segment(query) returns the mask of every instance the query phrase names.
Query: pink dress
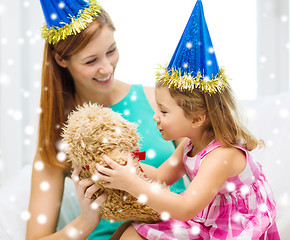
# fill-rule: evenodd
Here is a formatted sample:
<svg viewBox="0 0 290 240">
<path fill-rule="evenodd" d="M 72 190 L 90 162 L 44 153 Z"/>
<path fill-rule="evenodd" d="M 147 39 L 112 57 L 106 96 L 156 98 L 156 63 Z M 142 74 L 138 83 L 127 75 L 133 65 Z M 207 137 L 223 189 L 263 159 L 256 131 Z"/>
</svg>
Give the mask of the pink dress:
<svg viewBox="0 0 290 240">
<path fill-rule="evenodd" d="M 153 224 L 147 224 L 139 222 L 132 223 L 139 234 L 150 240 L 189 240 L 200 239 L 223 240 L 233 239 L 240 240 L 255 240 L 262 239 L 273 240 L 280 239 L 275 222 L 276 214 L 273 194 L 263 173 L 260 164 L 251 158 L 248 151 L 242 147 L 236 147 L 245 152 L 247 163 L 243 172 L 239 175 L 234 177 L 228 178 L 226 182 L 222 187 L 219 192 L 210 204 L 194 218 L 186 222 L 171 219 Z M 191 180 L 195 177 L 204 158 L 213 150 L 221 146 L 216 140 L 211 143 L 194 157 L 188 157 L 187 155 L 193 147 L 191 141 L 185 146 L 183 159 L 186 171 Z"/>
</svg>

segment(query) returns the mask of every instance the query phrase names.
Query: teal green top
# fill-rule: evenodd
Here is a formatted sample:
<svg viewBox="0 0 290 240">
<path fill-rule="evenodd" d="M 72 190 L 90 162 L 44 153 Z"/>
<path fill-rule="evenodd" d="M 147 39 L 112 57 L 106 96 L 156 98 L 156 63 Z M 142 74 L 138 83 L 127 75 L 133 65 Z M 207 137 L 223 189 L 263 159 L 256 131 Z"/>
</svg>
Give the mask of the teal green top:
<svg viewBox="0 0 290 240">
<path fill-rule="evenodd" d="M 161 134 L 157 128 L 156 129 L 156 124 L 153 120 L 154 111 L 151 106 L 147 99 L 143 89 L 143 85 L 132 85 L 130 90 L 126 97 L 118 103 L 110 107 L 113 110 L 122 114 L 125 119 L 131 122 L 134 122 L 138 124 L 137 132 L 143 138 L 140 142 L 140 151 L 146 151 L 146 160 L 142 161 L 142 162 L 153 166 L 158 167 L 166 160 L 171 156 L 175 149 L 174 143 L 171 141 L 166 141 L 162 138 Z M 104 240 L 109 239 L 121 222 L 109 222 L 103 219 L 102 219 L 100 223 L 89 237 L 88 240 Z M 185 187 L 182 179 L 181 179 L 170 187 L 172 191 L 179 193 L 184 191 Z"/>
</svg>

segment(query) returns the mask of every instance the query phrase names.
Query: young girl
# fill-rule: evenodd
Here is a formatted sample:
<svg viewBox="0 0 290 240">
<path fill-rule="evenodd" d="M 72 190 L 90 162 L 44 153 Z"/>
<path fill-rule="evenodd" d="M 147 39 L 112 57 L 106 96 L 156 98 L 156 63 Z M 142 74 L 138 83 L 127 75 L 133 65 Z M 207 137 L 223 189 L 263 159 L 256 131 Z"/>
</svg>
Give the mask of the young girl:
<svg viewBox="0 0 290 240">
<path fill-rule="evenodd" d="M 129 121 L 143 124 L 138 127 L 138 133 L 143 137 L 141 151 L 148 151 L 152 153 L 145 163 L 157 167 L 173 153 L 175 149 L 173 142 L 165 142 L 151 120 L 156 108 L 153 88 L 145 87 L 138 85 L 130 85 L 114 78 L 114 74 L 119 58 L 117 44 L 114 38 L 115 27 L 109 16 L 95 0 L 40 0 L 46 17 L 47 26 L 43 32 L 45 40 L 42 75 L 41 104 L 42 112 L 39 123 L 39 142 L 33 165 L 30 202 L 29 209 L 31 216 L 27 224 L 26 240 L 41 239 L 88 239 L 101 240 L 108 239 L 114 232 L 120 224 L 107 221 L 100 219 L 98 210 L 90 208 L 93 203 L 91 197 L 94 192 L 98 190 L 91 178 L 79 181 L 74 181 L 81 211 L 79 215 L 62 229 L 57 230 L 57 226 L 64 187 L 64 182 L 66 177 L 78 178 L 80 169 L 76 169 L 71 176 L 71 163 L 64 161 L 60 161 L 57 157 L 62 150 L 59 146 L 61 129 L 67 118 L 68 113 L 77 106 L 87 102 L 97 103 L 121 113 Z M 171 190 L 181 192 L 185 189 L 182 179 Z M 49 190 L 43 191 L 39 186 L 44 182 L 49 184 Z M 105 197 L 101 196 L 94 203 L 100 204 L 104 201 Z M 72 19 L 73 15 L 78 17 Z"/>
<path fill-rule="evenodd" d="M 128 192 L 160 213 L 163 221 L 153 224 L 135 222 L 127 228 L 120 238 L 117 234 L 113 237 L 127 240 L 132 239 L 167 239 L 189 240 L 194 239 L 218 239 L 222 240 L 231 239 L 279 239 L 275 221 L 276 216 L 275 203 L 272 192 L 262 171 L 260 164 L 250 157 L 249 152 L 263 144 L 254 137 L 239 120 L 237 110 L 231 89 L 222 71 L 216 68 L 217 73 L 214 78 L 204 81 L 205 75 L 210 76 L 209 72 L 215 70 L 202 68 L 197 62 L 202 63 L 199 58 L 207 55 L 199 53 L 212 47 L 211 42 L 192 34 L 198 32 L 206 33 L 207 29 L 204 21 L 201 2 L 198 1 L 172 60 L 174 67 L 168 67 L 167 72 L 159 76 L 155 92 L 158 109 L 153 118 L 164 140 L 172 140 L 185 137 L 189 138 L 179 145 L 173 155 L 163 164 L 155 170 L 143 164 L 144 171 L 149 178 L 163 182 L 170 185 L 187 173 L 191 181 L 185 192 L 178 194 L 164 190 L 141 179 L 132 171 L 133 165 L 130 156 L 126 166 L 121 166 L 104 155 L 104 159 L 111 168 L 106 168 L 98 164 L 97 169 L 98 178 L 103 181 L 106 187 L 121 189 Z M 187 44 L 189 40 L 199 46 L 189 46 L 195 49 L 187 55 L 192 49 L 183 44 L 184 38 Z M 192 72 L 180 73 L 185 61 Z M 192 78 L 193 69 L 204 69 L 204 75 L 197 70 Z M 211 53 L 210 57 L 212 63 L 216 62 L 215 55 Z M 197 31 L 186 31 L 193 28 Z M 178 65 L 181 61 L 182 66 Z"/>
</svg>

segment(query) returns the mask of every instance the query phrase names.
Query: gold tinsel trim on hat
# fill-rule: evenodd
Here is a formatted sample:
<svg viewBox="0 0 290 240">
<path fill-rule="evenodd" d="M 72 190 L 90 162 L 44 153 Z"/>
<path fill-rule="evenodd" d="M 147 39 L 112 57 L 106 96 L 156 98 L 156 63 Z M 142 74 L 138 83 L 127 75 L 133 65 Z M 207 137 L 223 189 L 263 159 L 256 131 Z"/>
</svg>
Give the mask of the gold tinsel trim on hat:
<svg viewBox="0 0 290 240">
<path fill-rule="evenodd" d="M 224 70 L 225 69 L 221 68 L 219 73 L 215 77 L 211 79 L 207 78 L 199 71 L 197 72 L 196 76 L 191 76 L 191 73 L 185 73 L 183 76 L 180 69 L 173 68 L 169 70 L 165 67 L 160 66 L 160 71 L 158 71 L 156 75 L 157 81 L 162 83 L 170 87 L 184 91 L 193 91 L 194 89 L 198 89 L 205 93 L 211 94 L 213 93 L 220 92 L 225 89 L 228 85 L 228 77 L 224 74 Z"/>
<path fill-rule="evenodd" d="M 87 8 L 83 9 L 80 9 L 78 15 L 78 19 L 74 16 L 68 16 L 72 20 L 69 24 L 62 21 L 61 24 L 65 25 L 64 26 L 60 28 L 61 27 L 53 27 L 49 28 L 45 25 L 42 29 L 42 33 L 41 36 L 51 44 L 55 44 L 61 40 L 63 40 L 68 36 L 77 34 L 87 27 L 87 24 L 91 22 L 99 14 L 101 10 L 101 6 L 99 4 L 96 0 L 91 0 Z"/>
</svg>

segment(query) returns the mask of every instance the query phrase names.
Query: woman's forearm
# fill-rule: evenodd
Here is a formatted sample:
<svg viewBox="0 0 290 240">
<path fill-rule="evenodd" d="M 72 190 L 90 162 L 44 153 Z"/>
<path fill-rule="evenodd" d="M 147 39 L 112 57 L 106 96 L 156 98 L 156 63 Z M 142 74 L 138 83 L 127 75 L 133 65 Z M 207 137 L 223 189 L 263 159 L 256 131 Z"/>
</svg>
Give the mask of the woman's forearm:
<svg viewBox="0 0 290 240">
<path fill-rule="evenodd" d="M 51 235 L 42 237 L 38 236 L 32 236 L 25 238 L 28 240 L 37 240 L 54 240 L 58 239 L 69 240 L 73 239 L 76 240 L 85 240 L 91 234 L 98 224 L 100 220 L 96 220 L 95 222 L 87 222 L 84 217 L 80 215 L 62 229 L 59 231 L 52 234 Z"/>
</svg>

